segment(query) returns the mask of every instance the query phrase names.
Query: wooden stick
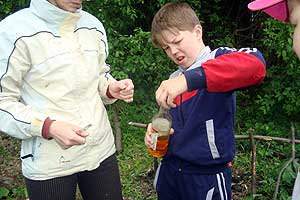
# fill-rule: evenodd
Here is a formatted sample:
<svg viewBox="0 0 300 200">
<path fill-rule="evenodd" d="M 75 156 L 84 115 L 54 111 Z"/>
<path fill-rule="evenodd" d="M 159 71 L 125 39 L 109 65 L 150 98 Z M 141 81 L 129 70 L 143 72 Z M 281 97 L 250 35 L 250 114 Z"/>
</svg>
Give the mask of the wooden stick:
<svg viewBox="0 0 300 200">
<path fill-rule="evenodd" d="M 140 128 L 147 128 L 147 124 L 140 123 L 134 122 L 129 122 L 128 124 L 132 126 L 134 126 Z"/>
<path fill-rule="evenodd" d="M 286 163 L 282 169 L 281 170 L 278 176 L 278 177 L 275 190 L 273 200 L 277 200 L 277 198 L 279 190 L 281 179 L 282 175 L 289 165 L 290 165 L 291 163 L 293 168 L 293 164 L 297 161 L 295 161 L 295 133 L 294 124 L 295 123 L 291 122 L 291 127 L 292 143 L 292 155 L 288 162 L 286 162 Z"/>
<path fill-rule="evenodd" d="M 275 137 L 267 136 L 257 135 L 253 135 L 254 139 L 263 140 L 270 141 L 274 141 L 283 142 L 292 143 L 292 139 L 285 138 Z M 245 135 L 235 135 L 235 139 L 238 140 L 249 139 L 249 136 Z M 300 144 L 300 140 L 295 140 L 295 143 Z"/>
<path fill-rule="evenodd" d="M 117 105 L 113 104 L 112 106 L 113 114 L 113 120 L 115 127 L 115 131 L 116 131 L 115 135 L 115 139 L 116 147 L 118 153 L 122 151 L 122 134 L 120 126 L 120 124 L 119 117 L 118 112 L 119 114 Z"/>
<path fill-rule="evenodd" d="M 252 129 L 249 130 L 250 140 L 250 144 L 252 151 L 252 195 L 256 194 L 256 148 L 254 136 L 254 130 Z"/>
<path fill-rule="evenodd" d="M 281 183 L 281 177 L 283 173 L 292 162 L 293 160 L 291 157 L 290 160 L 286 162 L 286 164 L 284 166 L 281 170 L 278 176 L 277 182 L 274 194 L 274 196 L 273 200 L 277 200 L 277 196 L 279 191 L 280 181 Z"/>
</svg>

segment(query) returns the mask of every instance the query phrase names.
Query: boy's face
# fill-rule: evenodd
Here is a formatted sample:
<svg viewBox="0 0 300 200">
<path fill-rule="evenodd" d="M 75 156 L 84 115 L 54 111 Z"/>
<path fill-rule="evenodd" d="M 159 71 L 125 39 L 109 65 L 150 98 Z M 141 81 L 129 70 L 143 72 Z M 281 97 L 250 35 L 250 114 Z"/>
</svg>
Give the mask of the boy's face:
<svg viewBox="0 0 300 200">
<path fill-rule="evenodd" d="M 170 59 L 178 65 L 179 65 L 184 68 L 187 68 L 191 66 L 195 61 L 198 55 L 204 46 L 202 39 L 202 29 L 201 25 L 196 25 L 193 30 L 194 31 L 173 31 L 165 30 L 161 33 L 164 37 L 164 44 L 162 47 Z"/>
<path fill-rule="evenodd" d="M 82 0 L 48 0 L 50 3 L 56 6 L 61 9 L 69 12 L 73 12 L 73 13 L 80 8 L 81 8 L 81 6 Z"/>
</svg>

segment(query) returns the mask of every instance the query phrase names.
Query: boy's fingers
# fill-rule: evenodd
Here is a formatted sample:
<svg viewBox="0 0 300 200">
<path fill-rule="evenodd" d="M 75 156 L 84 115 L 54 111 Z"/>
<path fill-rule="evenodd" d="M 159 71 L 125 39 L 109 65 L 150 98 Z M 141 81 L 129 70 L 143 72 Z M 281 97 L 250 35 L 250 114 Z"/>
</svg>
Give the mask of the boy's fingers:
<svg viewBox="0 0 300 200">
<path fill-rule="evenodd" d="M 169 133 L 170 135 L 174 134 L 174 130 L 175 129 L 171 128 Z"/>
<path fill-rule="evenodd" d="M 146 131 L 144 140 L 145 144 L 148 148 L 150 148 L 153 142 L 151 136 L 152 131 L 153 133 L 152 124 L 153 123 L 149 123 L 147 127 L 147 131 Z"/>
<path fill-rule="evenodd" d="M 171 108 L 177 107 L 176 106 L 176 104 L 172 101 L 174 101 L 174 97 L 173 99 L 170 95 L 167 97 L 166 104 Z"/>
<path fill-rule="evenodd" d="M 146 147 L 150 148 L 152 146 L 153 142 L 150 136 L 146 136 L 145 139 L 145 143 Z"/>
</svg>

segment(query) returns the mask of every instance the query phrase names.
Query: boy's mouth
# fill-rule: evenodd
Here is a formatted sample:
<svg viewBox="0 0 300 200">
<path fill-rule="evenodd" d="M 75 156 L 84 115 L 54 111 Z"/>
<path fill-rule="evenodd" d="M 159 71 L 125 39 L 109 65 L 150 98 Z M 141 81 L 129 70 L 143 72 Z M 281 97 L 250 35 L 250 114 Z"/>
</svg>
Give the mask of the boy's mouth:
<svg viewBox="0 0 300 200">
<path fill-rule="evenodd" d="M 176 58 L 178 62 L 178 63 L 182 63 L 183 59 L 184 61 L 184 56 L 180 56 Z"/>
</svg>

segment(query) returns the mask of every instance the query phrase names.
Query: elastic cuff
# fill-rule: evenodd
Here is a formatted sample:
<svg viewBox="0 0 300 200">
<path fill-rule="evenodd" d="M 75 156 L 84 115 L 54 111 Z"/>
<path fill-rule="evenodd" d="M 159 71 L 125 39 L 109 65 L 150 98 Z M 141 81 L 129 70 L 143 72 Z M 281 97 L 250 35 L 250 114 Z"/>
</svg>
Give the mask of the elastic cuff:
<svg viewBox="0 0 300 200">
<path fill-rule="evenodd" d="M 111 94 L 109 90 L 109 87 L 107 87 L 106 96 L 109 98 L 113 99 L 114 98 Z"/>
<path fill-rule="evenodd" d="M 203 89 L 207 87 L 206 81 L 206 77 L 204 71 L 202 67 L 197 67 L 197 68 L 190 70 L 186 71 L 184 74 L 185 78 L 186 78 L 188 89 L 188 91 L 192 91 L 198 89 Z"/>
<path fill-rule="evenodd" d="M 44 122 L 42 129 L 42 137 L 45 139 L 50 140 L 53 138 L 49 137 L 49 131 L 50 125 L 56 120 L 52 120 L 48 117 L 47 117 Z"/>
</svg>

